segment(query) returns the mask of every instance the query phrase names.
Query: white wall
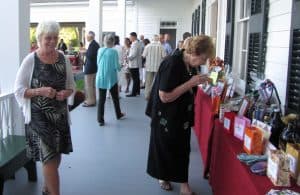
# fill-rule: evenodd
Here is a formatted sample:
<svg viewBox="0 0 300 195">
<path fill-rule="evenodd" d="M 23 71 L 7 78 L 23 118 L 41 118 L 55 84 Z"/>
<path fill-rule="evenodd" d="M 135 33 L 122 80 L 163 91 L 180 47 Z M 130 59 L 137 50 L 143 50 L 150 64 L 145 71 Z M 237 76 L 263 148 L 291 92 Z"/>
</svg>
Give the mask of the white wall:
<svg viewBox="0 0 300 195">
<path fill-rule="evenodd" d="M 0 82 L 1 92 L 6 93 L 12 92 L 16 73 L 20 65 L 21 61 L 24 57 L 29 51 L 29 0 L 21 0 L 23 1 L 15 0 L 9 0 L 1 3 L 0 10 L 0 22 L 2 27 L 1 30 L 0 42 L 4 46 L 0 48 L 0 69 L 1 67 L 0 76 Z"/>
<path fill-rule="evenodd" d="M 192 17 L 193 8 L 192 1 L 172 0 L 138 0 L 137 19 L 137 28 L 136 30 L 138 34 L 144 34 L 145 37 L 152 38 L 154 34 L 159 34 L 160 26 L 160 21 L 177 21 L 177 29 L 176 42 L 182 39 L 182 34 L 187 31 L 189 32 L 191 31 Z"/>
<path fill-rule="evenodd" d="M 127 37 L 130 32 L 135 31 L 139 34 L 144 34 L 148 38 L 152 38 L 154 34 L 158 34 L 160 27 L 160 21 L 164 20 L 167 21 L 177 21 L 177 40 L 182 39 L 182 34 L 186 31 L 191 31 L 191 21 L 193 9 L 193 1 L 191 0 L 186 1 L 178 0 L 163 0 L 165 1 L 157 0 L 138 0 L 134 6 L 127 6 L 126 13 L 126 30 L 125 34 Z M 31 22 L 38 22 L 45 18 L 54 20 L 60 22 L 82 22 L 86 21 L 88 9 L 88 2 L 78 2 L 76 3 L 62 3 L 40 4 L 31 4 Z M 103 8 L 103 31 L 108 31 L 119 32 L 120 28 L 120 20 L 117 6 L 109 6 L 105 5 Z"/>
<path fill-rule="evenodd" d="M 283 106 L 285 105 L 286 93 L 287 82 L 289 54 L 290 36 L 291 18 L 292 0 L 270 0 L 269 20 L 268 29 L 267 51 L 266 60 L 266 69 L 265 73 L 267 78 L 271 79 L 275 84 L 278 90 L 280 97 L 282 105 Z"/>
</svg>

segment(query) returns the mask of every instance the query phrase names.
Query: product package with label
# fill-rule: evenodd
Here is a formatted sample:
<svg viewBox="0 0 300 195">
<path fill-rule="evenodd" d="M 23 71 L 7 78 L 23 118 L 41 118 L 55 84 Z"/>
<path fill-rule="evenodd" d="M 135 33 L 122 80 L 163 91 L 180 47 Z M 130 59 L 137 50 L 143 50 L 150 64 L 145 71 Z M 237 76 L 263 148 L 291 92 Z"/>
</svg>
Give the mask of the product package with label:
<svg viewBox="0 0 300 195">
<path fill-rule="evenodd" d="M 272 150 L 268 159 L 268 164 L 267 171 L 267 175 L 275 186 L 281 186 L 290 187 L 291 185 L 290 180 L 289 163 L 289 159 L 285 153 L 283 151 L 279 150 Z"/>
<path fill-rule="evenodd" d="M 291 175 L 293 178 L 297 179 L 298 174 L 299 176 L 300 164 L 300 144 L 295 144 L 287 143 L 286 149 L 286 153 L 290 161 L 290 167 L 289 167 Z"/>
<path fill-rule="evenodd" d="M 246 127 L 250 126 L 251 122 L 250 119 L 247 118 L 242 116 L 236 116 L 234 122 L 234 136 L 239 139 L 242 140 L 244 140 L 244 135 Z"/>
<path fill-rule="evenodd" d="M 226 112 L 224 115 L 224 125 L 225 131 L 226 129 L 228 133 L 233 134 L 234 126 L 234 121 L 236 114 L 233 112 Z"/>
<path fill-rule="evenodd" d="M 249 154 L 260 154 L 262 153 L 263 145 L 263 136 L 260 130 L 259 131 L 256 127 L 252 127 L 248 126 L 245 130 L 244 142 L 243 147 L 245 151 Z"/>
</svg>

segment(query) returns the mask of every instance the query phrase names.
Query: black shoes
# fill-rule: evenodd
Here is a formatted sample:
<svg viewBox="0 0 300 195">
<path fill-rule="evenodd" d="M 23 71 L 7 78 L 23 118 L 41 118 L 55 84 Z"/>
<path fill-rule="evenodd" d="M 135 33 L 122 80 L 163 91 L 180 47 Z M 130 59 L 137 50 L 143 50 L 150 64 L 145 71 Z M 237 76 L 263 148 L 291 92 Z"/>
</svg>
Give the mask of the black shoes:
<svg viewBox="0 0 300 195">
<path fill-rule="evenodd" d="M 126 97 L 135 97 L 137 96 L 133 94 L 130 94 L 126 95 Z"/>
<path fill-rule="evenodd" d="M 125 114 L 123 113 L 121 113 L 120 116 L 117 117 L 117 120 L 123 119 L 125 116 Z"/>
<path fill-rule="evenodd" d="M 99 126 L 104 126 L 105 123 L 103 122 L 99 122 Z"/>
</svg>

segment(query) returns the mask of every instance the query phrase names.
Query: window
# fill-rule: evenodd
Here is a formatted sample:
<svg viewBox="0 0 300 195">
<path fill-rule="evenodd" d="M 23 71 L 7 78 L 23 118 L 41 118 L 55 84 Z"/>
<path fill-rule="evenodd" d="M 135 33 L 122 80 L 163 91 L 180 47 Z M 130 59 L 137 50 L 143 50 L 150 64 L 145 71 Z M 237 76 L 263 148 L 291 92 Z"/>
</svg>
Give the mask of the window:
<svg viewBox="0 0 300 195">
<path fill-rule="evenodd" d="M 205 19 L 206 13 L 206 0 L 202 0 L 202 9 L 201 24 L 201 33 L 204 34 L 205 34 L 205 21 L 206 17 Z M 200 11 L 200 7 L 199 5 L 199 9 Z"/>
<path fill-rule="evenodd" d="M 255 85 L 252 76 L 257 77 L 264 80 L 265 74 L 265 65 L 266 49 L 267 33 L 268 15 L 269 5 L 268 0 L 251 0 L 251 14 L 249 18 L 249 37 L 248 44 L 249 42 L 248 49 L 247 65 L 246 74 L 247 72 L 246 79 L 246 89 L 248 92 L 254 90 Z"/>
<path fill-rule="evenodd" d="M 291 27 L 292 33 L 290 52 L 289 69 L 288 77 L 287 90 L 286 100 L 287 104 L 287 113 L 300 113 L 300 26 L 299 21 L 296 20 L 300 17 L 300 1 L 295 1 L 294 3 L 293 1 L 292 23 Z"/>
<path fill-rule="evenodd" d="M 194 12 L 193 11 L 192 18 L 192 35 L 199 35 L 200 31 L 200 13 L 201 11 L 200 4 Z"/>
<path fill-rule="evenodd" d="M 229 65 L 232 66 L 232 57 L 233 49 L 234 25 L 234 11 L 235 5 L 234 0 L 228 0 L 227 3 L 227 7 L 226 28 L 225 43 L 224 62 L 224 63 Z"/>
<path fill-rule="evenodd" d="M 253 76 L 262 79 L 264 79 L 266 49 L 267 31 L 268 5 L 268 0 L 241 0 L 236 2 L 236 9 L 235 13 L 236 25 L 234 29 L 234 33 L 236 34 L 234 41 L 233 69 L 233 74 L 238 78 L 242 79 L 246 84 L 246 91 L 252 91 L 254 88 Z"/>
<path fill-rule="evenodd" d="M 236 20 L 236 24 L 235 33 L 236 35 L 234 47 L 234 58 L 233 71 L 236 76 L 241 79 L 244 80 L 246 79 L 246 72 L 248 53 L 248 48 L 249 26 L 249 22 L 251 7 L 251 0 L 239 0 L 241 1 L 236 1 L 236 14 L 235 12 Z"/>
</svg>

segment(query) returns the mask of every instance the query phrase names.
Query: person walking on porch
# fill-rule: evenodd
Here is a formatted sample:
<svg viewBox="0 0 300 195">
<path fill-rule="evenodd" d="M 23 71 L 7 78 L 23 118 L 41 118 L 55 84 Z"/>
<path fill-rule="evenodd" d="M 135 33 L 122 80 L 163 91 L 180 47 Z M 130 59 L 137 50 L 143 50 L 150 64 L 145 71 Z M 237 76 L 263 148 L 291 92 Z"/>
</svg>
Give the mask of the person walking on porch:
<svg viewBox="0 0 300 195">
<path fill-rule="evenodd" d="M 70 130 L 70 123 L 67 98 L 71 96 L 75 89 L 75 85 L 70 62 L 62 53 L 56 50 L 56 46 L 58 41 L 59 29 L 59 23 L 52 21 L 46 21 L 38 24 L 36 32 L 36 37 L 38 42 L 39 48 L 25 57 L 17 73 L 14 90 L 16 99 L 22 108 L 25 119 L 25 129 L 27 153 L 28 158 L 37 161 L 41 161 L 43 170 L 44 180 L 43 195 L 51 194 L 52 195 L 60 195 L 59 176 L 59 168 L 61 161 L 61 154 L 68 154 L 73 151 Z"/>
</svg>

